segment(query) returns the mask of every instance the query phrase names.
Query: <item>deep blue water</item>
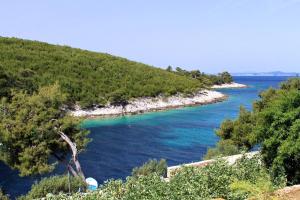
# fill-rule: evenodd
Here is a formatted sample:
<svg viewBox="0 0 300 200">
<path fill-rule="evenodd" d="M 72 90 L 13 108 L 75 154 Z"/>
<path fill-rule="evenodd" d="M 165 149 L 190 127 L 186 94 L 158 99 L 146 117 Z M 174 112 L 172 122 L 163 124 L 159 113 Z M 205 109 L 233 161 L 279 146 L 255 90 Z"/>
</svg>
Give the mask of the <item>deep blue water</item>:
<svg viewBox="0 0 300 200">
<path fill-rule="evenodd" d="M 250 87 L 242 89 L 222 89 L 221 91 L 229 96 L 228 100 L 219 103 L 202 106 L 188 107 L 172 110 L 132 116 L 128 116 L 111 119 L 96 119 L 85 121 L 83 126 L 91 131 L 90 137 L 94 140 L 88 146 L 87 150 L 79 156 L 84 171 L 87 177 L 91 176 L 97 179 L 99 183 L 111 178 L 124 178 L 130 174 L 133 167 L 138 166 L 142 164 L 151 158 L 165 158 L 169 166 L 175 165 L 188 162 L 201 160 L 208 148 L 214 146 L 218 139 L 214 134 L 214 130 L 219 127 L 220 123 L 227 118 L 235 118 L 238 113 L 240 105 L 244 105 L 247 109 L 251 109 L 252 103 L 257 98 L 260 91 L 270 87 L 277 87 L 279 82 L 287 79 L 287 77 L 235 77 L 236 82 L 247 84 Z M 31 185 L 38 177 L 28 178 L 19 178 L 16 171 L 13 171 L 0 162 L 0 185 L 5 191 L 13 196 L 22 194 L 29 190 Z M 62 168 L 57 172 L 62 173 Z"/>
</svg>

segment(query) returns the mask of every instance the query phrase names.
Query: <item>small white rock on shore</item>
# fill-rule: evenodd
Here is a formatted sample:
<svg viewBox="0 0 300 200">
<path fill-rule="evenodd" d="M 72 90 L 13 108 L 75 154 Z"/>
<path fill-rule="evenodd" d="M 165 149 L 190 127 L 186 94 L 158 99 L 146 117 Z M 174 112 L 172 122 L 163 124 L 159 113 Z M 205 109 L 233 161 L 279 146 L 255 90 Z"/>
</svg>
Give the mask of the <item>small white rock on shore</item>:
<svg viewBox="0 0 300 200">
<path fill-rule="evenodd" d="M 245 88 L 248 86 L 243 84 L 232 82 L 232 83 L 228 83 L 219 85 L 214 85 L 210 88 L 215 89 L 231 88 Z"/>
<path fill-rule="evenodd" d="M 226 95 L 216 91 L 207 90 L 203 90 L 190 97 L 185 97 L 181 95 L 176 95 L 168 97 L 143 98 L 138 98 L 129 102 L 128 104 L 123 107 L 121 106 L 114 106 L 110 105 L 103 107 L 86 110 L 81 109 L 78 107 L 73 111 L 71 111 L 71 115 L 79 117 L 108 116 L 114 116 L 128 114 L 136 114 L 146 112 L 161 110 L 186 106 L 190 105 L 207 104 L 217 102 L 225 99 Z"/>
</svg>

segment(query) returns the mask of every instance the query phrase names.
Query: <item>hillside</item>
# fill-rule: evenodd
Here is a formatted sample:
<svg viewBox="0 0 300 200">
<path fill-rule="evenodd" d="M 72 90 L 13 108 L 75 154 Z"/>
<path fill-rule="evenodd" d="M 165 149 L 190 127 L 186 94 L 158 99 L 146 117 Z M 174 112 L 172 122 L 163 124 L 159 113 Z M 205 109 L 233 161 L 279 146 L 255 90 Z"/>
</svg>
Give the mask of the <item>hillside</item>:
<svg viewBox="0 0 300 200">
<path fill-rule="evenodd" d="M 36 41 L 32 41 L 13 38 L 0 37 L 0 82 L 1 88 L 0 95 L 6 96 L 7 91 L 14 87 L 18 87 L 26 90 L 30 92 L 35 91 L 38 87 L 59 82 L 64 92 L 69 93 L 69 98 L 72 103 L 78 102 L 81 106 L 86 107 L 96 104 L 105 104 L 109 102 L 119 104 L 132 98 L 141 97 L 151 97 L 163 94 L 167 96 L 177 93 L 190 93 L 199 89 L 204 86 L 200 81 L 137 62 L 130 61 L 126 59 L 102 53 L 98 53 L 64 46 L 54 45 Z"/>
</svg>

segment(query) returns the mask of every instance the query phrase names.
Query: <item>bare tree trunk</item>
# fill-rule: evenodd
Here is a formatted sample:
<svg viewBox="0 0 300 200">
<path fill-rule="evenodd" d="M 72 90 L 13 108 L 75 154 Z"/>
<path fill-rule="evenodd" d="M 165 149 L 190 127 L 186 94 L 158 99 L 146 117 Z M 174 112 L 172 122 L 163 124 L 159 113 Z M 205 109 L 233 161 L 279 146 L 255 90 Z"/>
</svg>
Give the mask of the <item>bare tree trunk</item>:
<svg viewBox="0 0 300 200">
<path fill-rule="evenodd" d="M 68 168 L 73 175 L 76 174 L 75 176 L 80 176 L 85 182 L 85 177 L 82 171 L 81 166 L 78 159 L 78 154 L 76 146 L 76 143 L 73 143 L 68 136 L 61 131 L 59 131 L 59 133 L 61 137 L 64 141 L 68 143 L 72 152 L 72 159 L 74 164 L 76 168 L 76 172 L 70 164 L 68 164 Z"/>
<path fill-rule="evenodd" d="M 71 165 L 70 163 L 66 163 L 68 162 L 63 158 L 57 155 L 58 154 L 53 154 L 58 160 L 66 166 L 67 170 L 71 172 L 71 173 L 74 177 L 78 177 L 79 176 L 78 174 Z"/>
</svg>

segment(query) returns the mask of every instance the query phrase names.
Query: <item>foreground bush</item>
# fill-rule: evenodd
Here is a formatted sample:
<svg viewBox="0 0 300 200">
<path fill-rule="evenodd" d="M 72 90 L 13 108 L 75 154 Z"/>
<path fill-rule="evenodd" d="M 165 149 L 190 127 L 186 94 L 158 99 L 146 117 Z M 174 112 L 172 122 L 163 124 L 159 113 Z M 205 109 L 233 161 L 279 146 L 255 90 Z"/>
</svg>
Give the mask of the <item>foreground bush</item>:
<svg viewBox="0 0 300 200">
<path fill-rule="evenodd" d="M 231 189 L 234 190 L 235 193 L 240 195 L 242 196 L 243 194 L 247 196 L 249 200 L 279 200 L 279 196 L 274 193 L 275 189 L 271 183 L 270 179 L 269 179 L 266 177 L 262 178 L 259 178 L 256 183 L 252 183 L 248 181 L 237 181 L 231 184 Z"/>
<path fill-rule="evenodd" d="M 153 173 L 155 173 L 158 175 L 165 177 L 167 173 L 167 164 L 165 159 L 160 159 L 162 160 L 158 161 L 155 159 L 151 160 L 150 160 L 145 163 L 140 167 L 138 167 L 134 168 L 132 172 L 132 176 L 136 177 L 141 176 L 149 175 Z"/>
<path fill-rule="evenodd" d="M 216 147 L 214 148 L 209 148 L 204 158 L 205 160 L 218 158 L 221 157 L 233 155 L 240 154 L 242 150 L 237 147 L 233 142 L 234 141 L 228 140 L 220 140 L 216 145 Z"/>
<path fill-rule="evenodd" d="M 19 198 L 21 200 L 28 200 L 45 197 L 48 193 L 55 194 L 65 193 L 69 193 L 69 177 L 65 175 L 66 176 L 54 176 L 47 178 L 42 179 L 41 181 L 33 185 L 31 189 L 27 195 Z M 79 191 L 79 190 L 84 191 L 86 187 L 85 183 L 79 178 L 75 178 L 71 176 L 70 177 L 70 191 L 71 193 L 75 193 Z"/>
<path fill-rule="evenodd" d="M 261 190 L 248 191 L 238 188 L 233 185 L 239 181 L 253 185 L 262 180 L 266 182 L 262 185 L 267 185 L 262 191 L 271 192 L 279 187 L 284 186 L 285 182 L 280 178 L 281 182 L 273 183 L 269 174 L 259 157 L 255 157 L 250 159 L 244 158 L 240 159 L 236 164 L 232 166 L 221 160 L 208 166 L 201 168 L 186 167 L 181 170 L 168 182 L 161 180 L 160 176 L 154 173 L 146 176 L 132 177 L 128 177 L 125 182 L 118 180 L 111 180 L 107 182 L 95 192 L 84 194 L 77 193 L 72 196 L 72 199 L 82 199 L 112 200 L 123 199 L 121 200 L 142 199 L 154 200 L 161 199 L 207 199 L 220 198 L 237 200 L 240 199 L 245 199 L 260 194 Z M 46 198 L 50 200 L 65 199 L 71 199 L 68 195 L 64 194 L 57 196 L 49 196 Z"/>
</svg>

